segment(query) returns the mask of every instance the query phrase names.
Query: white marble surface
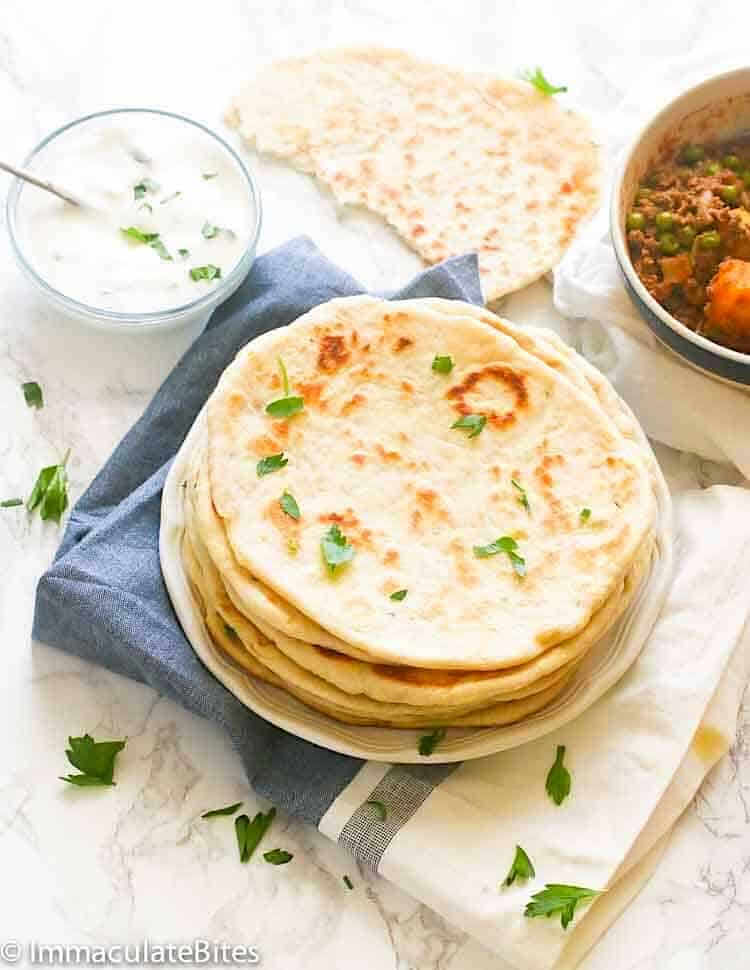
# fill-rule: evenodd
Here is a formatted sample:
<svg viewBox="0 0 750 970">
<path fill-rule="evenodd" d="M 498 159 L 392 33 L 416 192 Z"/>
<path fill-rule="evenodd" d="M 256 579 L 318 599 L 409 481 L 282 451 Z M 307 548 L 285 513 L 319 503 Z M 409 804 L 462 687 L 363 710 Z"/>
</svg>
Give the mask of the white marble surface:
<svg viewBox="0 0 750 970">
<path fill-rule="evenodd" d="M 198 818 L 204 809 L 242 798 L 248 809 L 256 804 L 225 736 L 146 689 L 31 642 L 29 636 L 34 584 L 60 539 L 56 527 L 7 511 L 0 517 L 0 647 L 3 657 L 0 703 L 0 938 L 72 943 L 204 937 L 256 944 L 272 970 L 366 967 L 376 970 L 489 970 L 497 959 L 385 881 L 357 871 L 347 856 L 316 833 L 281 819 L 278 840 L 296 854 L 293 867 L 239 866 L 231 824 L 207 824 Z M 111 3 L 4 0 L 0 22 L 0 117 L 3 156 L 18 159 L 54 125 L 90 110 L 128 104 L 170 107 L 217 125 L 227 96 L 262 62 L 344 40 L 405 46 L 452 63 L 510 72 L 539 63 L 553 80 L 567 83 L 578 102 L 612 122 L 631 79 L 665 57 L 723 45 L 748 32 L 750 14 L 728 0 L 666 0 L 648 7 L 630 2 L 383 0 L 152 2 Z M 137 339 L 77 331 L 38 303 L 13 263 L 4 231 L 0 236 L 0 493 L 26 494 L 40 466 L 71 448 L 72 497 L 76 499 L 187 344 L 186 334 Z M 586 962 L 587 970 L 733 970 L 747 967 L 750 915 L 750 698 L 739 719 L 736 745 L 713 773 L 680 824 L 655 878 Z M 266 213 L 262 250 L 303 231 L 368 285 L 391 286 L 409 277 L 419 263 L 378 221 L 335 207 L 311 182 L 278 166 L 253 162 L 262 184 Z M 65 770 L 65 738 L 85 729 L 100 737 L 130 737 L 119 764 L 117 789 L 98 792 L 69 790 L 55 779 Z M 547 285 L 541 283 L 507 300 L 505 315 L 541 323 L 553 314 Z M 722 470 L 661 450 L 673 484 L 685 487 L 725 478 Z M 39 414 L 25 408 L 18 384 L 31 378 L 43 384 L 47 405 Z M 356 883 L 352 893 L 342 885 L 344 872 Z"/>
</svg>

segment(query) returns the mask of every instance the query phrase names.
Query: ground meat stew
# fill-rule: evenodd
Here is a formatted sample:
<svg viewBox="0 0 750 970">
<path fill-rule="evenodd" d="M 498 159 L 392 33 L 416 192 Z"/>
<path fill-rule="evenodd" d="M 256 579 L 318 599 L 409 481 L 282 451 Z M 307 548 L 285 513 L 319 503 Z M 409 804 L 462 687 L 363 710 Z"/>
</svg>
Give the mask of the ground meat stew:
<svg viewBox="0 0 750 970">
<path fill-rule="evenodd" d="M 688 327 L 715 342 L 750 354 L 750 139 L 719 144 L 683 146 L 672 161 L 650 169 L 634 200 L 626 221 L 629 250 L 635 270 L 649 292 L 666 310 Z"/>
</svg>

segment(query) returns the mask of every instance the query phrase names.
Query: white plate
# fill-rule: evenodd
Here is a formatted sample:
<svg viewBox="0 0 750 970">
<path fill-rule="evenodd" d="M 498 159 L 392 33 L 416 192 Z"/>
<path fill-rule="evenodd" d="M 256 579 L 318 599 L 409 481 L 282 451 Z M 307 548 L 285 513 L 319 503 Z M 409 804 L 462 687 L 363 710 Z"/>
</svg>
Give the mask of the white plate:
<svg viewBox="0 0 750 970">
<path fill-rule="evenodd" d="M 248 708 L 278 727 L 315 744 L 351 756 L 386 763 L 450 763 L 478 758 L 522 745 L 554 731 L 584 712 L 618 681 L 637 658 L 647 640 L 668 591 L 672 573 L 671 495 L 659 471 L 657 489 L 658 515 L 655 548 L 650 573 L 627 611 L 609 634 L 591 650 L 562 694 L 548 707 L 516 724 L 484 728 L 450 729 L 428 760 L 418 754 L 417 744 L 426 729 L 396 729 L 342 724 L 306 706 L 284 691 L 251 677 L 214 648 L 185 574 L 180 550 L 184 524 L 184 489 L 179 487 L 188 475 L 188 458 L 201 431 L 202 411 L 177 454 L 164 484 L 160 536 L 160 556 L 164 579 L 176 613 L 187 638 L 206 667 Z"/>
</svg>

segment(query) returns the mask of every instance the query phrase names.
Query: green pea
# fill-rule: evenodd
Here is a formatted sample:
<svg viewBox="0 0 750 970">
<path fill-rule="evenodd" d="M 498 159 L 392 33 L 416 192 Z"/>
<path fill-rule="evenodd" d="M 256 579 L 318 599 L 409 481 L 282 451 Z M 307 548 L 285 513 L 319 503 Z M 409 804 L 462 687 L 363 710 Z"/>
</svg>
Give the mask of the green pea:
<svg viewBox="0 0 750 970">
<path fill-rule="evenodd" d="M 692 165 L 702 160 L 704 156 L 704 150 L 701 146 L 695 145 L 686 145 L 683 149 L 681 153 L 683 161 Z"/>
<path fill-rule="evenodd" d="M 725 155 L 722 161 L 724 166 L 729 169 L 735 171 L 739 170 L 741 166 L 740 160 L 737 155 L 731 154 Z"/>
<path fill-rule="evenodd" d="M 709 162 L 705 167 L 705 174 L 712 176 L 717 175 L 721 170 L 721 165 L 717 162 Z"/>
<path fill-rule="evenodd" d="M 641 230 L 645 224 L 645 216 L 639 212 L 633 211 L 628 214 L 626 222 L 627 228 L 630 230 Z"/>
<path fill-rule="evenodd" d="M 697 237 L 699 246 L 703 249 L 709 250 L 718 248 L 721 244 L 721 238 L 718 232 L 714 230 L 710 230 L 701 234 Z"/>
<path fill-rule="evenodd" d="M 680 250 L 680 245 L 676 237 L 671 233 L 665 233 L 659 237 L 659 245 L 662 253 L 669 256 L 676 254 Z"/>
<path fill-rule="evenodd" d="M 730 205 L 733 205 L 737 203 L 739 193 L 736 185 L 724 185 L 719 189 L 719 193 L 724 202 Z"/>
<path fill-rule="evenodd" d="M 679 227 L 676 233 L 677 238 L 682 246 L 689 248 L 693 243 L 696 233 L 694 228 L 689 225 Z"/>
<path fill-rule="evenodd" d="M 742 180 L 745 186 L 750 186 L 750 169 L 747 169 L 739 173 L 739 176 Z"/>
<path fill-rule="evenodd" d="M 671 212 L 661 211 L 655 217 L 656 228 L 662 231 L 667 231 L 671 229 L 673 225 L 673 217 Z"/>
</svg>

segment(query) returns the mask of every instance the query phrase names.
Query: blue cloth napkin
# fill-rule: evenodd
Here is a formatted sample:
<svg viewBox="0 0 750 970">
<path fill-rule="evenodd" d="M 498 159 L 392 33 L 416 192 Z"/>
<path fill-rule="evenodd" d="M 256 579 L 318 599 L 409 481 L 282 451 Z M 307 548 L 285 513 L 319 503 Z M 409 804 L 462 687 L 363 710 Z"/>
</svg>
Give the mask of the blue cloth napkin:
<svg viewBox="0 0 750 970">
<path fill-rule="evenodd" d="M 308 238 L 297 238 L 259 258 L 238 291 L 214 313 L 205 332 L 191 346 L 72 511 L 61 546 L 37 589 L 33 637 L 141 682 L 225 728 L 241 756 L 250 783 L 260 795 L 310 823 L 317 824 L 328 807 L 359 770 L 363 762 L 321 748 L 278 729 L 247 709 L 203 666 L 188 643 L 174 613 L 161 574 L 158 546 L 161 492 L 170 463 L 218 379 L 242 346 L 261 333 L 283 326 L 325 300 L 364 293 L 364 287 L 327 260 Z M 438 297 L 483 303 L 475 256 L 456 257 L 419 275 L 390 298 Z"/>
</svg>

